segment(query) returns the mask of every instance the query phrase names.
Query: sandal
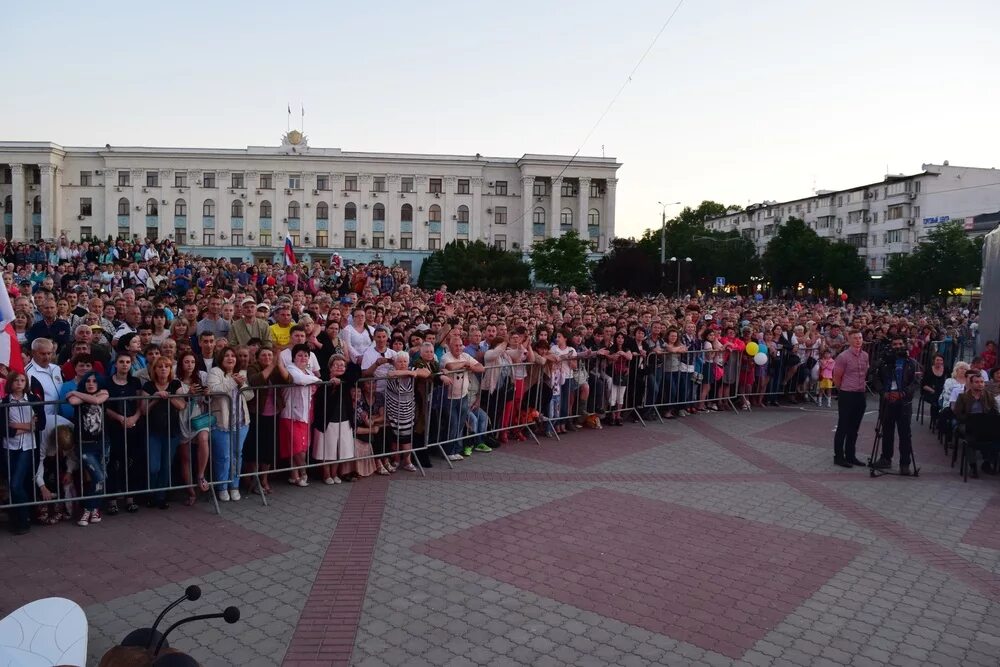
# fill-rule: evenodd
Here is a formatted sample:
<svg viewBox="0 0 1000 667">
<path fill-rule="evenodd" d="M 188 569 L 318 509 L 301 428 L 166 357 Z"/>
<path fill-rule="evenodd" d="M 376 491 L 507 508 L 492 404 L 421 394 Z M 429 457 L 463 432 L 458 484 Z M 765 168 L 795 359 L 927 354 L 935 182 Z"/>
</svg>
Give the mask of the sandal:
<svg viewBox="0 0 1000 667">
<path fill-rule="evenodd" d="M 108 504 L 107 514 L 113 516 L 119 514 L 119 508 L 117 502 L 113 500 Z"/>
<path fill-rule="evenodd" d="M 133 514 L 139 511 L 139 506 L 133 501 L 129 502 L 126 508 L 126 511 Z"/>
<path fill-rule="evenodd" d="M 211 488 L 205 477 L 200 477 L 198 481 L 199 488 L 201 492 L 206 492 Z"/>
</svg>

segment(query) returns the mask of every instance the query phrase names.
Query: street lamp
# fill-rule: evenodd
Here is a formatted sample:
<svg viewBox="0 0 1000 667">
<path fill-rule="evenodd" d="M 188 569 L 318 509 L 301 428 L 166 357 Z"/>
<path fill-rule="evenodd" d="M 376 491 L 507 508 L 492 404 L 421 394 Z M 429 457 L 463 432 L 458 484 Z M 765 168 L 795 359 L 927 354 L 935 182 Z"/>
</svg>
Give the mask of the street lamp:
<svg viewBox="0 0 1000 667">
<path fill-rule="evenodd" d="M 693 261 L 690 257 L 686 257 L 682 259 L 676 257 L 672 257 L 668 260 L 677 264 L 677 298 L 679 298 L 681 291 L 680 286 L 681 264 L 683 262 L 689 263 Z"/>
<path fill-rule="evenodd" d="M 680 205 L 681 201 L 667 203 L 657 202 L 661 207 L 661 229 L 660 252 L 660 257 L 661 271 L 665 271 L 665 261 L 666 263 L 665 254 L 665 224 L 666 220 L 665 215 L 665 210 L 667 206 L 676 205 Z"/>
</svg>

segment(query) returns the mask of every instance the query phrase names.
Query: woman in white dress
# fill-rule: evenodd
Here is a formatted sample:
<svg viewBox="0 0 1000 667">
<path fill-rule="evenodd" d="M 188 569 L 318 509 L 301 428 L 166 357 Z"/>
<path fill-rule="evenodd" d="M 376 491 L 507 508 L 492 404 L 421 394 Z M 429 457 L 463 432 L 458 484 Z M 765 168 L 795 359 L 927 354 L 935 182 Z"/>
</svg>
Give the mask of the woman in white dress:
<svg viewBox="0 0 1000 667">
<path fill-rule="evenodd" d="M 355 408 L 350 391 L 362 374 L 358 364 L 348 363 L 344 356 L 335 353 L 329 361 L 330 382 L 314 397 L 312 443 L 312 459 L 321 463 L 320 470 L 325 484 L 337 484 L 342 482 L 339 460 L 348 460 L 355 457 L 354 434 L 350 423 Z"/>
</svg>

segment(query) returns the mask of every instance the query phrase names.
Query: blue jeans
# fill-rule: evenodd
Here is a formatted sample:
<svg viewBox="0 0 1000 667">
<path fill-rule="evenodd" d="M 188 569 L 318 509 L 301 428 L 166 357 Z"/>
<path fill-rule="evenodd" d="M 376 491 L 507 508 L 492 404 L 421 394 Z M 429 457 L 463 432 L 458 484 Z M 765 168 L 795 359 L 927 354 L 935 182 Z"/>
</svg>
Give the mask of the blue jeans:
<svg viewBox="0 0 1000 667">
<path fill-rule="evenodd" d="M 89 496 L 103 494 L 105 490 L 105 484 L 107 477 L 105 465 L 105 453 L 102 443 L 89 443 L 82 445 L 81 468 L 86 474 L 81 485 L 82 489 L 82 503 L 84 510 L 91 511 L 100 508 L 102 500 Z M 85 477 L 89 475 L 89 481 Z"/>
<path fill-rule="evenodd" d="M 12 504 L 17 505 L 30 502 L 34 499 L 29 491 L 34 469 L 34 450 L 3 450 L 7 460 L 9 478 L 10 500 Z M 18 528 L 28 527 L 30 523 L 30 511 L 27 506 L 17 507 L 11 509 L 14 526 Z"/>
<path fill-rule="evenodd" d="M 469 400 L 467 396 L 460 399 L 448 399 L 449 418 L 448 423 L 448 438 L 449 442 L 447 451 L 449 455 L 457 454 L 463 446 L 471 446 L 475 444 L 466 438 L 464 443 L 461 437 L 465 426 L 466 420 L 469 410 Z"/>
<path fill-rule="evenodd" d="M 250 428 L 246 425 L 232 431 L 213 427 L 211 431 L 211 445 L 213 464 L 213 478 L 215 482 L 223 482 L 217 485 L 216 490 L 239 490 L 239 476 L 241 471 L 243 446 Z"/>
<path fill-rule="evenodd" d="M 489 421 L 487 413 L 481 408 L 470 409 L 468 416 L 467 423 L 468 432 L 474 436 L 480 436 L 477 440 L 481 441 L 481 436 L 486 433 L 489 427 Z"/>
<path fill-rule="evenodd" d="M 165 433 L 150 431 L 148 438 L 148 453 L 149 487 L 152 492 L 154 500 L 163 501 L 166 497 L 166 488 L 170 486 L 171 468 L 173 459 L 179 444 L 180 436 L 179 434 L 169 436 Z"/>
<path fill-rule="evenodd" d="M 661 388 L 663 385 L 663 377 L 664 373 L 661 365 L 657 364 L 653 370 L 647 376 L 647 388 L 645 405 L 652 406 L 661 403 Z"/>
</svg>

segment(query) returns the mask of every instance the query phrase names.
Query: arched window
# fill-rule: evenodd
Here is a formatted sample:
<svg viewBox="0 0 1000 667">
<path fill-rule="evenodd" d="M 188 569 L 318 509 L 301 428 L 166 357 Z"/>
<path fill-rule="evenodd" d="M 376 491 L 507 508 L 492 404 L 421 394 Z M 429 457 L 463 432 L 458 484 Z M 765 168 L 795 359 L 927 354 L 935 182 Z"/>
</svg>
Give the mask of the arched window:
<svg viewBox="0 0 1000 667">
<path fill-rule="evenodd" d="M 600 212 L 596 209 L 590 209 L 588 213 L 588 226 L 599 226 L 600 222 Z"/>
<path fill-rule="evenodd" d="M 469 223 L 469 209 L 466 205 L 462 205 L 458 207 L 457 216 L 457 221 L 461 223 Z"/>
<path fill-rule="evenodd" d="M 203 206 L 203 217 L 215 217 L 215 205 L 214 200 L 209 199 L 204 201 Z"/>
<path fill-rule="evenodd" d="M 344 210 L 344 217 L 345 221 L 353 221 L 357 219 L 357 206 L 352 202 L 350 202 L 345 205 Z"/>
<path fill-rule="evenodd" d="M 41 197 L 36 195 L 33 201 L 33 214 L 41 214 Z"/>
<path fill-rule="evenodd" d="M 146 216 L 158 216 L 158 204 L 156 199 L 151 198 L 146 201 Z"/>
<path fill-rule="evenodd" d="M 270 219 L 272 216 L 272 206 L 270 202 L 264 199 L 260 204 L 259 208 L 260 216 L 261 218 Z"/>
<path fill-rule="evenodd" d="M 435 204 L 430 207 L 428 213 L 428 222 L 441 222 L 441 207 Z"/>
<path fill-rule="evenodd" d="M 385 208 L 383 204 L 379 203 L 374 205 L 373 210 L 373 221 L 385 221 Z"/>
<path fill-rule="evenodd" d="M 299 202 L 293 201 L 288 204 L 288 219 L 295 219 L 300 218 L 300 207 Z"/>
<path fill-rule="evenodd" d="M 560 215 L 560 225 L 564 227 L 571 227 L 573 223 L 573 214 L 571 209 L 567 208 L 563 208 Z"/>
<path fill-rule="evenodd" d="M 317 204 L 316 211 L 316 220 L 329 220 L 329 205 L 325 202 L 321 202 Z"/>
<path fill-rule="evenodd" d="M 544 208 L 540 207 L 534 208 L 532 218 L 533 224 L 545 224 L 545 212 Z"/>
<path fill-rule="evenodd" d="M 174 213 L 175 217 L 185 217 L 187 214 L 187 210 L 186 201 L 183 199 L 179 199 L 175 201 L 175 206 Z"/>
<path fill-rule="evenodd" d="M 118 201 L 118 216 L 129 216 L 130 212 L 129 208 L 130 204 L 129 200 L 126 198 L 120 198 Z"/>
<path fill-rule="evenodd" d="M 231 205 L 231 218 L 243 218 L 244 214 L 244 209 L 242 201 L 238 200 L 234 200 Z"/>
<path fill-rule="evenodd" d="M 401 222 L 413 222 L 413 207 L 409 204 L 405 204 L 401 206 L 400 213 L 400 218 Z"/>
</svg>

